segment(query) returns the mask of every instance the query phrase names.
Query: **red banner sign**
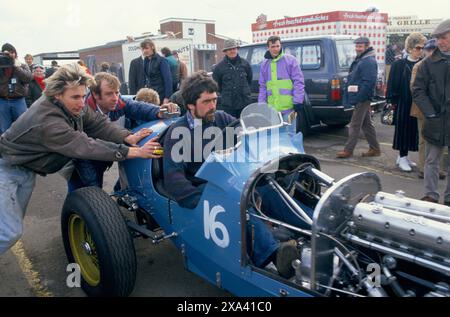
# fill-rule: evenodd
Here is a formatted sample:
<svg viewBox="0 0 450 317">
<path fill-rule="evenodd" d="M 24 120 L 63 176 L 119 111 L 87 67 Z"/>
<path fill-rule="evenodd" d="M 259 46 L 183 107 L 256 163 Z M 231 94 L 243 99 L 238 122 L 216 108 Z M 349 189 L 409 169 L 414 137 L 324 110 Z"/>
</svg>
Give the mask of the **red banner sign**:
<svg viewBox="0 0 450 317">
<path fill-rule="evenodd" d="M 357 12 L 343 11 L 335 11 L 331 12 L 297 17 L 270 21 L 266 21 L 263 19 L 258 19 L 259 23 L 252 24 L 252 30 L 253 32 L 257 31 L 292 27 L 305 25 L 338 22 L 360 22 L 383 23 L 388 23 L 388 15 L 384 13 Z"/>
</svg>

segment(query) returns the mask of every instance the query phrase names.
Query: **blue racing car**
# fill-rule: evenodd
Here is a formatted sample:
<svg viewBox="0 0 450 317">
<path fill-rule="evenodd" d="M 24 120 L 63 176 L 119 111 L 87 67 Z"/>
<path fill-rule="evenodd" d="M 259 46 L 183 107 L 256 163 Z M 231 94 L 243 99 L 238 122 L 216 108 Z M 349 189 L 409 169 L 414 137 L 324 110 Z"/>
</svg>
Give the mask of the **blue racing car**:
<svg viewBox="0 0 450 317">
<path fill-rule="evenodd" d="M 292 135 L 281 115 L 264 104 L 253 104 L 245 108 L 240 118 L 226 129 L 234 132 L 234 136 L 227 146 L 210 154 L 195 176 L 205 181 L 201 199 L 195 209 L 181 208 L 167 193 L 163 169 L 163 159 L 138 159 L 121 162 L 119 166 L 120 188 L 111 196 L 98 188 L 91 187 L 78 190 L 67 196 L 62 212 L 62 235 L 69 262 L 78 264 L 81 270 L 83 290 L 90 296 L 127 296 L 133 291 L 136 275 L 136 258 L 133 239 L 141 237 L 156 245 L 169 238 L 183 255 L 186 268 L 219 287 L 239 296 L 296 296 L 375 297 L 398 296 L 450 296 L 450 207 L 409 199 L 400 192 L 390 194 L 382 192 L 379 178 L 373 173 L 356 174 L 337 181 L 320 171 L 320 164 L 315 158 L 304 153 L 301 133 Z M 251 255 L 258 237 L 252 233 L 251 222 L 261 220 L 277 241 L 295 241 L 297 255 L 290 264 L 295 274 L 289 277 L 283 277 L 272 262 L 262 267 L 254 264 Z M 169 127 L 177 118 L 146 123 L 137 129 L 150 128 L 154 132 L 148 139 L 159 136 L 161 143 Z M 275 216 L 271 209 L 282 209 L 293 221 L 288 222 Z M 134 214 L 134 221 L 123 216 L 120 207 L 124 207 Z"/>
</svg>

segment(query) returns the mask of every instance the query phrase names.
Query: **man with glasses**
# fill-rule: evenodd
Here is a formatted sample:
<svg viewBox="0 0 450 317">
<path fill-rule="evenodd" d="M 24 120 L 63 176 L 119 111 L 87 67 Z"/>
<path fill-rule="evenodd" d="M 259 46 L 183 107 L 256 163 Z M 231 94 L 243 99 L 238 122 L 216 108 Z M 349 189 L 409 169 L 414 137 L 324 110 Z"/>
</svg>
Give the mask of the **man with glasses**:
<svg viewBox="0 0 450 317">
<path fill-rule="evenodd" d="M 415 102 L 424 115 L 424 120 L 422 133 L 426 143 L 426 157 L 424 171 L 425 195 L 421 200 L 433 202 L 439 202 L 438 182 L 439 176 L 439 164 L 443 151 L 444 147 L 450 147 L 450 18 L 440 23 L 431 36 L 436 38 L 438 47 L 433 54 L 424 60 L 418 69 L 416 78 L 413 84 L 413 97 Z M 447 174 L 447 185 L 444 200 L 445 205 L 450 206 L 450 180 Z M 450 174 L 450 166 L 448 162 L 447 169 Z"/>
</svg>

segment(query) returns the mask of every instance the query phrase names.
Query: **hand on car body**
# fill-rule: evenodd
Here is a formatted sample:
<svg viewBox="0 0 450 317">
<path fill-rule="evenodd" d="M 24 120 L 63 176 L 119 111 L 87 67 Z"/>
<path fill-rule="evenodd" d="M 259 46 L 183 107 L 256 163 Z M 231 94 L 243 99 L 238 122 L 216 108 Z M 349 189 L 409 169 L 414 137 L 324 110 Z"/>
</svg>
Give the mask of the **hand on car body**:
<svg viewBox="0 0 450 317">
<path fill-rule="evenodd" d="M 144 128 L 139 131 L 129 136 L 125 139 L 126 142 L 132 146 L 137 146 L 137 143 L 146 137 L 153 133 L 153 130 L 146 128 Z"/>
</svg>

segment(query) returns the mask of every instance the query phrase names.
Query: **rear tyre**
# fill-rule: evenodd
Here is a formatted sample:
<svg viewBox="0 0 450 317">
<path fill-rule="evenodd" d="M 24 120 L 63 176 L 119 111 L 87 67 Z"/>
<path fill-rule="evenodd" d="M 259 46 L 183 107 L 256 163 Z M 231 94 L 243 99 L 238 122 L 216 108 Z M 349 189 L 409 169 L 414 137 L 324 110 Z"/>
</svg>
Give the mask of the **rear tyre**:
<svg viewBox="0 0 450 317">
<path fill-rule="evenodd" d="M 118 206 L 102 189 L 95 187 L 89 187 L 77 190 L 67 196 L 63 207 L 61 223 L 63 242 L 69 263 L 75 263 L 79 265 L 81 270 L 81 286 L 88 296 L 128 296 L 133 291 L 136 277 L 136 258 L 133 240 Z"/>
</svg>

